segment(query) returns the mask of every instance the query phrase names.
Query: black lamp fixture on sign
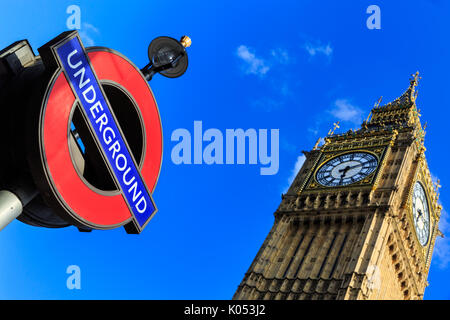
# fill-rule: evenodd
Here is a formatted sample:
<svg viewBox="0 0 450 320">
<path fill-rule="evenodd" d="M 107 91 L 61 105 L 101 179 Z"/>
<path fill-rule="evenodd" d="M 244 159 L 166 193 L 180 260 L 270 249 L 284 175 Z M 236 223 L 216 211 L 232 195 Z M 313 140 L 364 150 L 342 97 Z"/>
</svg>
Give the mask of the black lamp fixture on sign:
<svg viewBox="0 0 450 320">
<path fill-rule="evenodd" d="M 150 62 L 141 70 L 148 82 L 151 80 L 154 74 L 159 73 L 164 76 L 170 78 L 177 78 L 184 74 L 188 66 L 188 58 L 186 50 L 191 44 L 191 39 L 187 36 L 183 36 L 179 41 L 173 38 L 162 36 L 154 39 L 150 44 L 148 48 L 148 55 Z"/>
</svg>

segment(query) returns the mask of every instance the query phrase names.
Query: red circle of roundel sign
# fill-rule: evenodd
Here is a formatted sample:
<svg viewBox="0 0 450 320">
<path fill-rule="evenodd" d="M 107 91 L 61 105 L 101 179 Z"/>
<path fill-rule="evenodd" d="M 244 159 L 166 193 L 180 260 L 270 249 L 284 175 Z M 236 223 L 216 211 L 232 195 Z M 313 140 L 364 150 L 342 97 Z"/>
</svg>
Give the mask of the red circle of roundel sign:
<svg viewBox="0 0 450 320">
<path fill-rule="evenodd" d="M 77 31 L 63 33 L 39 49 L 46 69 L 55 70 L 43 101 L 39 122 L 39 138 L 40 158 L 46 181 L 50 187 L 45 195 L 56 210 L 77 225 L 98 229 L 109 229 L 124 225 L 128 232 L 141 232 L 157 210 L 151 195 L 159 175 L 162 158 L 162 130 L 158 109 L 150 87 L 139 70 L 128 60 L 113 50 L 102 48 L 84 49 Z M 106 192 L 94 188 L 81 177 L 72 161 L 68 136 L 70 131 L 72 110 L 77 105 L 80 110 L 104 162 L 119 192 Z M 142 127 L 144 146 L 140 166 L 136 161 L 101 84 L 103 81 L 121 88 L 137 107 Z"/>
</svg>

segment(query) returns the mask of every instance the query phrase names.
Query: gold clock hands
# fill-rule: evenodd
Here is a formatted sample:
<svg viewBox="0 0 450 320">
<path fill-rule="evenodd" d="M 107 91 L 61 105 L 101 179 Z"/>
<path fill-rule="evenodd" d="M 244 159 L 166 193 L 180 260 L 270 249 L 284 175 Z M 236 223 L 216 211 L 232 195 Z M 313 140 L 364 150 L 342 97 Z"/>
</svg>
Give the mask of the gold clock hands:
<svg viewBox="0 0 450 320">
<path fill-rule="evenodd" d="M 343 178 L 346 174 L 348 171 L 348 170 L 356 168 L 363 165 L 364 164 L 360 163 L 359 164 L 352 166 L 346 166 L 345 168 L 338 170 L 338 172 L 342 173 L 341 178 Z"/>
<path fill-rule="evenodd" d="M 418 214 L 418 215 L 416 219 L 416 224 L 418 221 L 418 220 L 422 215 L 423 214 L 421 209 L 419 209 L 417 210 Z"/>
<path fill-rule="evenodd" d="M 360 163 L 359 164 L 352 166 L 349 167 L 349 169 L 353 169 L 363 165 L 364 164 Z"/>
<path fill-rule="evenodd" d="M 350 168 L 351 167 L 347 166 L 344 168 L 337 171 L 340 172 L 341 172 L 349 170 Z"/>
<path fill-rule="evenodd" d="M 350 166 L 347 166 L 343 169 L 338 170 L 338 172 L 342 172 L 341 177 L 341 179 L 344 178 L 344 177 L 346 174 L 349 169 L 350 171 Z"/>
</svg>

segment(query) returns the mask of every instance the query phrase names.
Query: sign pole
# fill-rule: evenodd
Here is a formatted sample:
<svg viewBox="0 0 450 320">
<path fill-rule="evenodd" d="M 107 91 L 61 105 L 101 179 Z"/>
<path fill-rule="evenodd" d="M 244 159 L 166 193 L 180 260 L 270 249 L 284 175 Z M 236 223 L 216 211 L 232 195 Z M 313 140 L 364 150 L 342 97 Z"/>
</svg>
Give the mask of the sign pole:
<svg viewBox="0 0 450 320">
<path fill-rule="evenodd" d="M 22 213 L 23 208 L 22 203 L 18 197 L 13 193 L 9 191 L 3 190 L 0 193 L 0 231 L 15 219 Z"/>
</svg>

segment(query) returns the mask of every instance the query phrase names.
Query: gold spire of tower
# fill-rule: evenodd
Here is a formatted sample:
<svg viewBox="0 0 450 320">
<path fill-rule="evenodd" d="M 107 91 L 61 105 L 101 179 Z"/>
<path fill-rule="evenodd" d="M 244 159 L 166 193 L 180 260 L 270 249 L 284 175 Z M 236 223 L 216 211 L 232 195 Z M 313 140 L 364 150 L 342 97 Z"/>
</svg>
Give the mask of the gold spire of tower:
<svg viewBox="0 0 450 320">
<path fill-rule="evenodd" d="M 410 87 L 414 89 L 418 84 L 419 80 L 419 79 L 423 78 L 419 76 L 419 71 L 416 71 L 416 73 L 411 75 L 413 77 L 410 80 Z"/>
<path fill-rule="evenodd" d="M 416 73 L 412 74 L 409 80 L 409 87 L 400 97 L 386 104 L 380 106 L 381 98 L 375 104 L 371 112 L 371 117 L 363 126 L 364 130 L 371 130 L 379 128 L 392 128 L 390 129 L 402 128 L 408 126 L 413 126 L 422 131 L 420 120 L 420 110 L 417 110 L 416 104 L 416 100 L 418 92 L 416 88 L 421 78 L 418 71 Z"/>
<path fill-rule="evenodd" d="M 381 106 L 378 105 L 374 107 L 374 110 L 381 109 L 389 109 L 394 108 L 403 107 L 407 108 L 413 106 L 417 97 L 418 92 L 416 88 L 421 78 L 419 75 L 419 70 L 415 74 L 411 74 L 410 83 L 408 89 L 399 97 L 393 101 Z"/>
</svg>

